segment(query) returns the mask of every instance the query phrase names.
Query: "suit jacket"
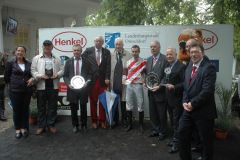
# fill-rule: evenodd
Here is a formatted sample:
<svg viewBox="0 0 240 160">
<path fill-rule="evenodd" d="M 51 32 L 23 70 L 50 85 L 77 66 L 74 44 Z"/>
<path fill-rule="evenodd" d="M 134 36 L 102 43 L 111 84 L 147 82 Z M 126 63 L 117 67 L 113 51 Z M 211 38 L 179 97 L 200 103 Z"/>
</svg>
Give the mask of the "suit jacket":
<svg viewBox="0 0 240 160">
<path fill-rule="evenodd" d="M 77 96 L 75 95 L 80 95 L 80 100 L 81 104 L 84 104 L 88 102 L 89 84 L 86 85 L 88 86 L 81 88 L 83 89 L 77 90 L 69 88 L 70 82 L 73 76 L 75 76 L 74 63 L 74 57 L 73 57 L 69 59 L 68 59 L 65 64 L 64 68 L 64 72 L 63 77 L 64 81 L 68 88 L 67 89 L 67 100 L 72 103 L 76 103 L 78 100 Z M 80 71 L 81 76 L 85 79 L 85 81 L 93 79 L 92 78 L 92 76 L 90 62 L 89 64 L 83 56 L 82 58 L 82 62 L 81 73 Z"/>
<path fill-rule="evenodd" d="M 101 64 L 98 66 L 96 59 L 95 51 L 95 47 L 90 47 L 85 50 L 82 56 L 86 57 L 87 61 L 91 64 L 91 69 L 93 73 L 92 82 L 92 84 L 94 84 L 97 78 L 98 80 L 99 78 L 100 84 L 103 87 L 107 87 L 105 83 L 106 78 L 107 79 L 110 80 L 111 70 L 111 55 L 109 50 L 105 48 L 102 48 L 102 53 Z"/>
<path fill-rule="evenodd" d="M 185 74 L 184 86 L 183 99 L 183 103 L 186 103 L 191 102 L 193 109 L 191 112 L 187 112 L 185 109 L 183 114 L 189 114 L 195 119 L 213 119 L 217 117 L 217 113 L 216 108 L 214 94 L 215 90 L 216 74 L 216 69 L 213 64 L 211 64 L 209 60 L 205 55 L 195 75 L 191 81 L 191 83 L 189 83 L 190 81 L 193 63 L 191 61 L 186 69 Z"/>
<path fill-rule="evenodd" d="M 168 90 L 166 87 L 166 99 L 169 105 L 177 107 L 182 106 L 183 87 L 184 77 L 184 75 L 186 66 L 178 60 L 177 60 L 173 66 L 172 67 L 171 72 L 168 76 L 165 72 L 164 77 L 164 83 L 166 83 L 174 85 L 174 90 Z"/>
<path fill-rule="evenodd" d="M 146 75 L 151 72 L 153 72 L 157 74 L 161 82 L 163 80 L 164 76 L 164 70 L 167 64 L 166 56 L 160 53 L 159 57 L 156 63 L 153 68 L 153 56 L 151 56 L 147 59 L 146 70 Z M 165 89 L 166 88 L 162 87 L 160 89 L 154 92 L 153 92 L 149 90 L 148 91 L 148 96 L 152 96 L 154 97 L 156 101 L 165 101 Z"/>
<path fill-rule="evenodd" d="M 111 55 L 111 88 L 113 88 L 114 73 L 115 67 L 117 63 L 117 54 L 115 50 Z M 122 60 L 123 68 L 124 72 L 123 70 L 123 75 L 126 75 L 127 73 L 127 67 L 126 65 L 127 61 L 131 58 L 131 54 L 128 51 L 124 50 L 123 49 Z M 121 84 L 119 85 L 122 85 L 122 96 L 121 94 L 122 99 L 120 100 L 125 101 L 126 99 L 126 86 Z"/>
<path fill-rule="evenodd" d="M 28 87 L 26 82 L 31 78 L 32 78 L 31 71 L 31 62 L 25 59 L 24 58 L 25 69 L 26 70 L 22 71 L 18 64 L 16 59 L 12 59 L 12 60 L 7 62 L 4 74 L 4 78 L 5 82 L 9 84 L 9 91 L 14 92 L 27 92 L 30 94 L 32 94 L 32 86 L 30 87 Z"/>
</svg>

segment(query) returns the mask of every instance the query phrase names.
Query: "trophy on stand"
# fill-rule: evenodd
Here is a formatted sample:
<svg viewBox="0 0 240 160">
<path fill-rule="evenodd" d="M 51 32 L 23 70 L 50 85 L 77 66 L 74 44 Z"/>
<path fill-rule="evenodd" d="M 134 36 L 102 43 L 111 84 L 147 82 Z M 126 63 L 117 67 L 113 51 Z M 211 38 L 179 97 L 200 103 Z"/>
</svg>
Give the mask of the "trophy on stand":
<svg viewBox="0 0 240 160">
<path fill-rule="evenodd" d="M 51 60 L 47 60 L 45 63 L 45 75 L 49 77 L 50 79 L 53 75 L 53 61 Z"/>
<path fill-rule="evenodd" d="M 171 68 L 169 67 L 168 67 L 164 69 L 164 74 L 165 72 L 166 76 L 164 83 L 168 83 L 169 81 L 169 77 L 171 72 Z"/>
</svg>

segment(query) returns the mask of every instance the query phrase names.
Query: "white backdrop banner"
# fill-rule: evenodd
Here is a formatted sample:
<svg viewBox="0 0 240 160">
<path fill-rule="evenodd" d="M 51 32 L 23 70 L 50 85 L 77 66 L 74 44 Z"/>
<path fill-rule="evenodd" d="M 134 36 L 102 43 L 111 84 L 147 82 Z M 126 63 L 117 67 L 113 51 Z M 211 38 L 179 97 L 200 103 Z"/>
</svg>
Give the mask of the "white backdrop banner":
<svg viewBox="0 0 240 160">
<path fill-rule="evenodd" d="M 108 48 L 112 52 L 114 48 L 114 41 L 117 37 L 121 37 L 124 42 L 124 48 L 129 51 L 130 51 L 132 45 L 136 44 L 140 46 L 141 50 L 140 56 L 144 58 L 151 56 L 150 47 L 150 42 L 154 40 L 159 40 L 161 44 L 161 53 L 165 54 L 166 49 L 169 47 L 174 47 L 178 50 L 179 47 L 178 42 L 178 38 L 180 34 L 184 29 L 188 28 L 201 29 L 203 34 L 203 42 L 205 50 L 205 54 L 216 64 L 218 72 L 217 75 L 217 81 L 222 83 L 227 88 L 231 88 L 232 75 L 233 53 L 233 25 L 164 25 L 162 26 L 113 26 L 91 27 L 58 28 L 45 28 L 39 29 L 39 51 L 42 52 L 42 44 L 44 40 L 51 40 L 54 46 L 53 53 L 60 58 L 63 64 L 64 64 L 67 59 L 73 56 L 72 51 L 72 45 L 79 43 L 83 48 L 83 52 L 88 47 L 94 46 L 94 40 L 96 36 L 103 36 L 105 42 L 104 47 Z M 59 114 L 70 114 L 68 103 L 66 100 L 66 87 L 61 79 L 59 94 Z M 146 91 L 145 92 L 145 113 L 148 118 L 148 101 Z M 89 115 L 89 108 L 88 113 Z"/>
</svg>

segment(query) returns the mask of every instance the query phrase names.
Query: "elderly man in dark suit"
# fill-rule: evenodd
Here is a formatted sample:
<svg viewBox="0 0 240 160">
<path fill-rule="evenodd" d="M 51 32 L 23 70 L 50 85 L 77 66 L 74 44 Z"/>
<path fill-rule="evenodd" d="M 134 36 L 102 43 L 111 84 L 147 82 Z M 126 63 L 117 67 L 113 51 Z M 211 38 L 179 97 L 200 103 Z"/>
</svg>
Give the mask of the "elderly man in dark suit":
<svg viewBox="0 0 240 160">
<path fill-rule="evenodd" d="M 90 94 L 90 104 L 92 123 L 92 128 L 96 129 L 97 128 L 97 124 L 99 121 L 99 126 L 102 128 L 107 128 L 106 123 L 106 118 L 105 111 L 101 103 L 99 103 L 99 118 L 97 115 L 97 110 L 98 96 L 102 93 L 108 88 L 110 83 L 111 67 L 111 55 L 109 50 L 105 48 L 102 47 L 104 41 L 102 36 L 99 36 L 94 39 L 95 46 L 86 49 L 83 54 L 87 57 L 88 61 L 90 61 L 92 70 L 93 72 L 92 82 Z"/>
<path fill-rule="evenodd" d="M 87 107 L 89 88 L 89 83 L 91 80 L 91 76 L 92 76 L 91 72 L 91 68 L 90 64 L 84 56 L 81 56 L 82 51 L 82 47 L 78 44 L 77 44 L 73 46 L 73 57 L 67 60 L 64 69 L 64 73 L 63 77 L 64 81 L 67 86 L 67 99 L 70 103 L 71 111 L 72 122 L 73 128 L 73 132 L 76 133 L 79 131 L 79 124 L 77 112 L 79 108 L 79 101 L 80 99 L 81 117 L 81 129 L 86 132 L 87 126 Z M 86 82 L 82 89 L 74 89 L 74 86 L 71 85 L 71 79 L 77 75 L 82 76 Z"/>
<path fill-rule="evenodd" d="M 159 136 L 159 140 L 163 140 L 166 136 L 166 121 L 167 115 L 166 115 L 165 94 L 165 88 L 158 85 L 153 88 L 148 90 L 149 104 L 149 110 L 150 118 L 152 125 L 152 133 L 148 136 L 150 137 L 154 137 Z M 147 60 L 146 71 L 146 75 L 147 75 L 151 72 L 153 72 L 158 75 L 160 81 L 162 81 L 162 80 L 164 76 L 164 67 L 165 69 L 167 63 L 165 55 L 161 54 L 160 51 L 160 42 L 156 40 L 152 42 L 151 42 L 150 46 L 151 48 L 151 52 L 152 56 L 150 56 Z"/>
<path fill-rule="evenodd" d="M 179 123 L 179 128 L 180 150 L 180 156 L 182 160 L 192 160 L 191 151 L 191 137 L 194 125 L 197 127 L 202 143 L 203 150 L 201 159 L 206 160 L 213 160 L 213 134 L 214 120 L 217 116 L 215 101 L 214 97 L 216 77 L 216 70 L 214 66 L 204 54 L 204 49 L 202 45 L 195 43 L 190 48 L 190 54 L 191 60 L 185 72 L 184 88 L 183 97 L 183 106 L 184 110 Z"/>
<path fill-rule="evenodd" d="M 175 48 L 171 48 L 169 47 L 166 52 L 166 58 L 168 62 L 167 66 L 165 69 L 164 82 L 166 85 L 166 103 L 169 116 L 170 120 L 173 130 L 173 136 L 171 140 L 168 144 L 168 146 L 172 146 L 168 153 L 176 153 L 178 150 L 178 137 L 177 133 L 179 121 L 181 115 L 183 110 L 182 105 L 183 82 L 184 80 L 185 65 L 178 60 L 177 59 L 177 53 Z"/>
</svg>

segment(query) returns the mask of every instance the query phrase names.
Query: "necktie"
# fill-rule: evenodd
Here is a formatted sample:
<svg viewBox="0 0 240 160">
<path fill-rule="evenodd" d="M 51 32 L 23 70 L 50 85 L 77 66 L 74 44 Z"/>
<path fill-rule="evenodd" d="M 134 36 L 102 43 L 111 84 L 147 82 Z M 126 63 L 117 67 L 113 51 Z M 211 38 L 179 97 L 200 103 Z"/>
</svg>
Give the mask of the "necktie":
<svg viewBox="0 0 240 160">
<path fill-rule="evenodd" d="M 195 66 L 193 66 L 192 69 L 191 79 L 195 76 L 197 67 Z"/>
<path fill-rule="evenodd" d="M 75 59 L 77 60 L 76 65 L 76 75 L 80 75 L 79 64 L 79 58 Z"/>
<path fill-rule="evenodd" d="M 153 57 L 153 65 L 154 67 L 157 61 L 157 57 Z"/>
<path fill-rule="evenodd" d="M 100 51 L 101 50 L 97 49 L 97 53 L 96 60 L 98 65 L 100 65 Z"/>
</svg>

